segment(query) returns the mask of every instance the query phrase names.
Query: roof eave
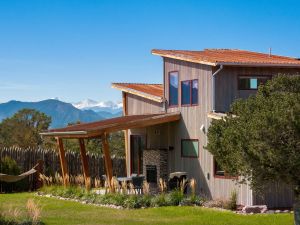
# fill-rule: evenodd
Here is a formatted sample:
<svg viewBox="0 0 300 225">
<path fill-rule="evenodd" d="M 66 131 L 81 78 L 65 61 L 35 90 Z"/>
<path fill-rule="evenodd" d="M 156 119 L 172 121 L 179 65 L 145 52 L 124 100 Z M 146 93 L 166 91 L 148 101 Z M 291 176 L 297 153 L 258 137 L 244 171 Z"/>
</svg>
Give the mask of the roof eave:
<svg viewBox="0 0 300 225">
<path fill-rule="evenodd" d="M 183 61 L 191 62 L 201 64 L 212 66 L 217 66 L 217 63 L 213 62 L 204 61 L 198 60 L 188 59 L 184 58 L 171 55 L 167 54 L 163 54 L 152 52 L 153 55 L 161 56 L 162 57 L 175 59 Z"/>
<path fill-rule="evenodd" d="M 157 97 L 159 96 L 152 95 L 139 91 L 129 88 L 122 87 L 117 84 L 112 83 L 111 86 L 111 88 L 114 88 L 125 92 L 128 93 L 142 97 L 148 99 L 152 100 L 156 102 L 162 103 L 163 102 L 163 98 L 161 97 Z"/>
<path fill-rule="evenodd" d="M 270 63 L 244 63 L 226 62 L 219 62 L 215 65 L 221 66 L 219 65 L 228 66 L 235 66 L 252 67 L 283 67 L 296 68 L 300 68 L 300 64 L 292 64 L 284 63 L 286 64 Z"/>
</svg>

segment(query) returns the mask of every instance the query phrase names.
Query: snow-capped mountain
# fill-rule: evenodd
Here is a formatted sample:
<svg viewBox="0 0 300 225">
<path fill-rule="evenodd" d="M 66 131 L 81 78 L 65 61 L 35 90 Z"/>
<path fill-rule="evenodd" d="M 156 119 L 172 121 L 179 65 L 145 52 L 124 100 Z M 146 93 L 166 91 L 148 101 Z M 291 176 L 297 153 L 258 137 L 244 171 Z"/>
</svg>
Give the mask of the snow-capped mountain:
<svg viewBox="0 0 300 225">
<path fill-rule="evenodd" d="M 75 103 L 73 103 L 73 106 L 79 109 L 84 110 L 92 110 L 96 112 L 107 112 L 115 114 L 116 113 L 120 113 L 122 110 L 122 103 L 120 102 L 106 101 L 102 101 L 98 102 L 94 100 L 88 99 Z"/>
</svg>

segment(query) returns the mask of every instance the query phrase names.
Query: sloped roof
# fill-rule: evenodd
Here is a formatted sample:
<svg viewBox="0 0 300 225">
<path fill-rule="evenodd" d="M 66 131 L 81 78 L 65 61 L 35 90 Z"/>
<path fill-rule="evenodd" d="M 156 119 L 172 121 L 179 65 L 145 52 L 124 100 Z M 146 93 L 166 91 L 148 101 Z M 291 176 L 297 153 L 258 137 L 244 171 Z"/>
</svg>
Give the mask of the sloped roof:
<svg viewBox="0 0 300 225">
<path fill-rule="evenodd" d="M 261 53 L 243 50 L 231 49 L 205 49 L 202 51 L 173 50 L 165 50 L 153 49 L 152 52 L 153 55 L 158 55 L 164 57 L 171 58 L 197 63 L 210 65 L 215 66 L 219 65 L 252 66 L 270 66 L 293 67 L 300 67 L 300 60 L 295 58 L 282 56 L 272 55 Z"/>
<path fill-rule="evenodd" d="M 161 84 L 153 84 L 133 83 L 112 83 L 112 88 L 115 88 L 119 90 L 146 98 L 159 102 L 162 102 L 163 100 L 163 85 Z"/>
<path fill-rule="evenodd" d="M 124 116 L 88 123 L 83 123 L 75 125 L 65 127 L 65 128 L 56 129 L 52 129 L 42 133 L 39 133 L 43 136 L 51 136 L 65 138 L 89 138 L 101 136 L 102 134 L 107 133 L 123 130 L 150 126 L 179 120 L 181 116 L 180 112 L 176 112 L 172 113 L 150 114 L 138 115 L 134 115 Z"/>
</svg>

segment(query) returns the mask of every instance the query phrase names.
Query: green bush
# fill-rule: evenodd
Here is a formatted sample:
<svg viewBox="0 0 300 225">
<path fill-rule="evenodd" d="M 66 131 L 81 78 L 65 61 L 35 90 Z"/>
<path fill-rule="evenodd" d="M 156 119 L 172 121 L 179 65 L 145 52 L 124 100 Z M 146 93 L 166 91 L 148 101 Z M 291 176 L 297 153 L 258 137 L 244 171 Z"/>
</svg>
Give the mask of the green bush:
<svg viewBox="0 0 300 225">
<path fill-rule="evenodd" d="M 0 173 L 2 173 L 10 175 L 18 175 L 21 173 L 20 169 L 17 164 L 15 160 L 7 156 L 0 161 Z M 2 191 L 7 192 L 13 192 L 28 191 L 29 189 L 29 185 L 28 178 L 26 178 L 22 180 L 21 181 L 9 183 L 5 182 L 1 182 L 2 190 Z"/>
<path fill-rule="evenodd" d="M 67 188 L 60 186 L 48 186 L 40 189 L 40 192 L 44 194 L 51 194 L 55 196 L 59 196 L 64 197 L 78 199 L 92 203 L 108 205 L 114 205 L 132 209 L 136 208 L 147 207 L 156 207 L 167 206 L 174 205 L 172 206 L 181 205 L 202 205 L 204 201 L 201 197 L 194 195 L 189 196 L 185 196 L 181 191 L 177 190 L 173 191 L 169 193 L 163 193 L 156 195 L 130 195 L 118 193 L 109 193 L 104 195 L 100 195 L 90 191 L 86 191 L 84 188 L 78 187 L 67 187 Z"/>
<path fill-rule="evenodd" d="M 225 209 L 232 210 L 236 210 L 237 208 L 237 194 L 236 190 L 235 190 L 231 192 L 231 195 L 229 201 L 228 200 L 224 206 Z"/>
<path fill-rule="evenodd" d="M 168 205 L 172 205 L 174 206 L 179 205 L 184 198 L 184 194 L 179 190 L 175 190 L 173 191 L 169 193 L 168 192 L 167 198 L 167 202 L 170 204 Z"/>
<path fill-rule="evenodd" d="M 166 196 L 163 192 L 162 194 L 155 195 L 151 200 L 151 206 L 154 207 L 167 206 L 168 204 L 167 199 L 166 201 Z"/>
</svg>

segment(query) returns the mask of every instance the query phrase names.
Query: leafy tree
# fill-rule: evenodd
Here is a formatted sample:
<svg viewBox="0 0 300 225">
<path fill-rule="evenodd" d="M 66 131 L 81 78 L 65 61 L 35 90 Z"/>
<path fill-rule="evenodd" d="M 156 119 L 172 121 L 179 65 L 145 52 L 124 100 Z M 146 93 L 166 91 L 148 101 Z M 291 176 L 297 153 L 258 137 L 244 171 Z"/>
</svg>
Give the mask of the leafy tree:
<svg viewBox="0 0 300 225">
<path fill-rule="evenodd" d="M 25 148 L 28 147 L 33 147 L 42 146 L 43 142 L 39 133 L 45 130 L 47 130 L 51 122 L 51 118 L 45 114 L 41 112 L 37 111 L 33 109 L 22 109 L 16 113 L 11 117 L 4 120 L 0 124 L 0 146 L 6 146 L 8 147 L 13 146 L 17 146 Z"/>
<path fill-rule="evenodd" d="M 280 75 L 267 82 L 264 86 L 260 86 L 256 95 L 244 100 L 240 99 L 234 102 L 231 108 L 232 113 L 225 120 L 214 120 L 211 125 L 208 132 L 208 143 L 207 148 L 215 157 L 217 161 L 224 170 L 231 175 L 244 177 L 244 181 L 248 180 L 253 187 L 258 189 L 268 182 L 280 181 L 294 186 L 296 197 L 300 200 L 300 97 L 300 76 L 288 76 Z M 232 116 L 233 113 L 236 117 Z"/>
</svg>

